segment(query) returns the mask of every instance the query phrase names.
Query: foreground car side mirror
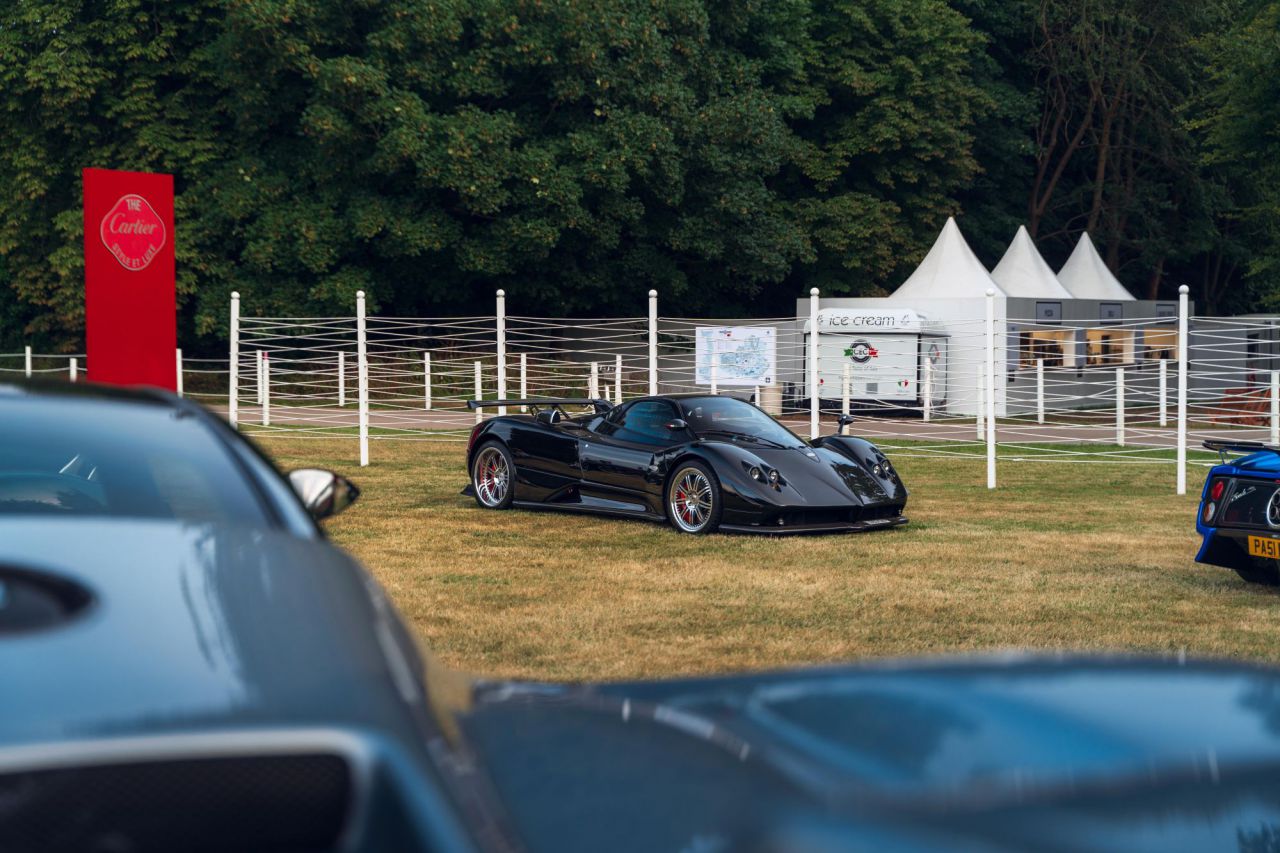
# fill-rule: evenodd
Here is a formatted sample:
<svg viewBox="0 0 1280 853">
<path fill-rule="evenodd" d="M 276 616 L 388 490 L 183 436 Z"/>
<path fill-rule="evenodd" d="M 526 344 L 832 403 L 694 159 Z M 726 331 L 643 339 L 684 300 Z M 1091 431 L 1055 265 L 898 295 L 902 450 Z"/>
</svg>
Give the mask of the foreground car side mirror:
<svg viewBox="0 0 1280 853">
<path fill-rule="evenodd" d="M 302 502 L 312 518 L 318 521 L 338 514 L 356 501 L 361 491 L 347 479 L 333 472 L 322 469 L 299 469 L 289 472 L 288 477 L 291 486 Z"/>
<path fill-rule="evenodd" d="M 666 423 L 666 427 L 669 431 L 676 432 L 688 429 L 688 425 L 686 421 L 682 419 L 676 418 Z"/>
<path fill-rule="evenodd" d="M 855 422 L 854 416 L 845 414 L 838 415 L 837 421 L 838 427 L 842 429 L 847 426 Z"/>
</svg>

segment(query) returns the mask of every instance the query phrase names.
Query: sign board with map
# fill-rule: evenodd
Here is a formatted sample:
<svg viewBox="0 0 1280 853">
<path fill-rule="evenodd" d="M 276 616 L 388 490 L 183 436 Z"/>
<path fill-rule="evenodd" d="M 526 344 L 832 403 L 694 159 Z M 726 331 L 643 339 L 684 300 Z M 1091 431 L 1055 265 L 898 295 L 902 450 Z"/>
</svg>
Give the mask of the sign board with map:
<svg viewBox="0 0 1280 853">
<path fill-rule="evenodd" d="M 696 327 L 695 351 L 696 385 L 711 385 L 711 366 L 713 359 L 716 365 L 716 386 L 751 387 L 768 387 L 776 384 L 776 329 L 772 327 L 747 326 L 725 327 Z"/>
</svg>

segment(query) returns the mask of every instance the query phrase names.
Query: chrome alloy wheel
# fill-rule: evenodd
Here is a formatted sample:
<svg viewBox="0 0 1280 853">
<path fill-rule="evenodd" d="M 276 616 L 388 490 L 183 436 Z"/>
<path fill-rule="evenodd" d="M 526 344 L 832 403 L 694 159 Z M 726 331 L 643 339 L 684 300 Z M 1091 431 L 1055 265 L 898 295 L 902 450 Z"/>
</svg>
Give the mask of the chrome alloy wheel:
<svg viewBox="0 0 1280 853">
<path fill-rule="evenodd" d="M 498 507 L 505 500 L 510 484 L 510 471 L 505 455 L 496 447 L 490 446 L 482 450 L 478 455 L 473 467 L 473 480 L 476 493 L 481 502 L 487 507 Z"/>
<path fill-rule="evenodd" d="M 695 468 L 686 468 L 681 470 L 673 480 L 669 491 L 668 504 L 671 518 L 682 531 L 694 533 L 701 531 L 707 524 L 712 512 L 713 491 L 711 483 L 703 472 Z"/>
</svg>

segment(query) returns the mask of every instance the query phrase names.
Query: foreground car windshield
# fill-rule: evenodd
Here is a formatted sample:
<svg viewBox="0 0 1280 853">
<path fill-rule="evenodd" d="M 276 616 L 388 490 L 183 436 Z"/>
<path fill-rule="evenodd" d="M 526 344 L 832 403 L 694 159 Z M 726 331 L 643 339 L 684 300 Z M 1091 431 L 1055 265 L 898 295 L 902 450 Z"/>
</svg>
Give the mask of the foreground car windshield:
<svg viewBox="0 0 1280 853">
<path fill-rule="evenodd" d="M 684 411 L 684 418 L 692 430 L 699 435 L 718 432 L 753 439 L 759 439 L 786 447 L 804 446 L 804 442 L 760 409 L 735 398 L 722 396 L 682 399 L 681 404 Z"/>
<path fill-rule="evenodd" d="M 207 426 L 196 417 L 166 405 L 113 405 L 68 398 L 54 401 L 18 398 L 5 400 L 0 459 L 0 516 L 23 514 L 128 517 L 261 525 L 268 522 L 262 503 L 230 455 Z"/>
</svg>

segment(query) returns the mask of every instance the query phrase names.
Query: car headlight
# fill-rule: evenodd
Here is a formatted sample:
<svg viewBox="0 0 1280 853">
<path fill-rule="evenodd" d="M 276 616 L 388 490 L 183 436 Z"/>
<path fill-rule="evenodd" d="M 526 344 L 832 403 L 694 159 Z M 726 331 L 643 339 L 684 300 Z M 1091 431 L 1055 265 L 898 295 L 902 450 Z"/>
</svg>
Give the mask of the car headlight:
<svg viewBox="0 0 1280 853">
<path fill-rule="evenodd" d="M 768 473 L 768 482 L 772 485 L 776 487 L 780 480 L 780 475 L 776 469 L 770 469 Z"/>
<path fill-rule="evenodd" d="M 760 467 L 756 466 L 751 466 L 748 470 L 749 475 L 754 479 L 760 482 L 765 482 L 766 478 Z"/>
</svg>

